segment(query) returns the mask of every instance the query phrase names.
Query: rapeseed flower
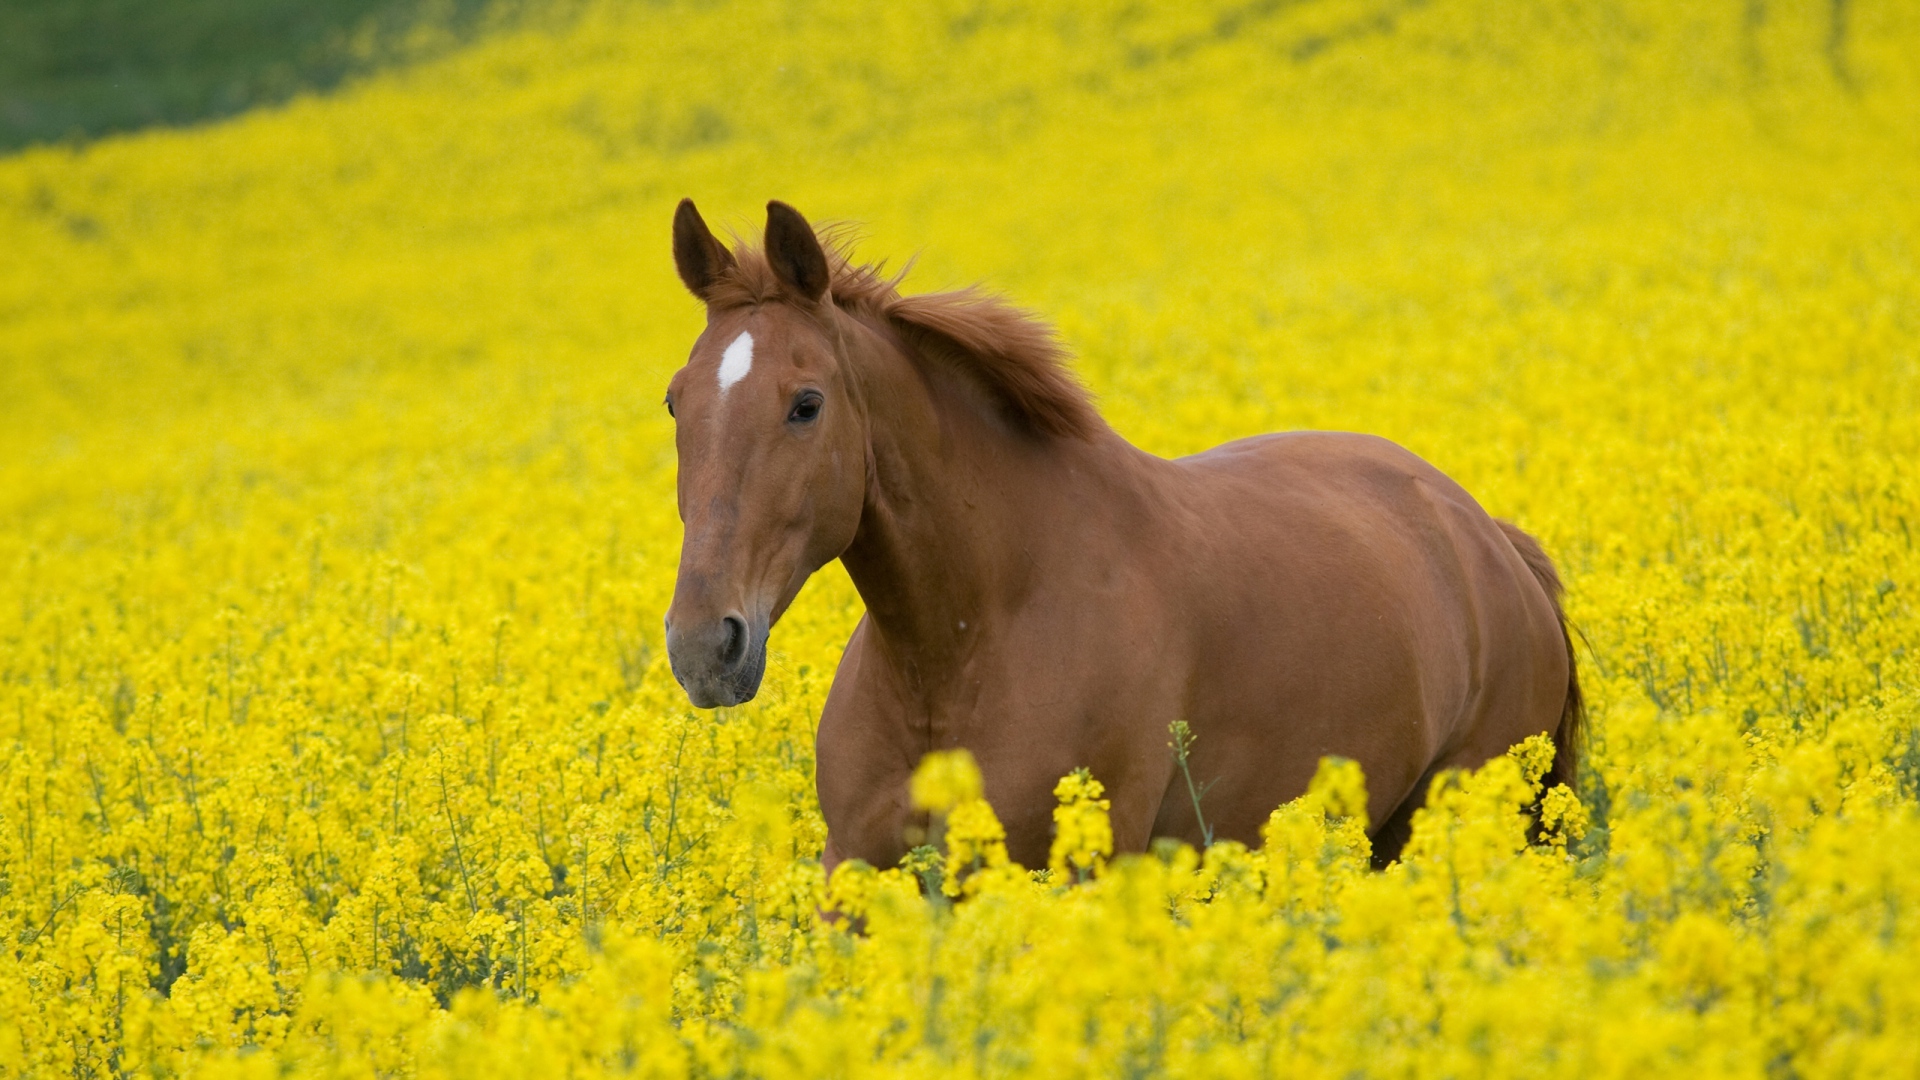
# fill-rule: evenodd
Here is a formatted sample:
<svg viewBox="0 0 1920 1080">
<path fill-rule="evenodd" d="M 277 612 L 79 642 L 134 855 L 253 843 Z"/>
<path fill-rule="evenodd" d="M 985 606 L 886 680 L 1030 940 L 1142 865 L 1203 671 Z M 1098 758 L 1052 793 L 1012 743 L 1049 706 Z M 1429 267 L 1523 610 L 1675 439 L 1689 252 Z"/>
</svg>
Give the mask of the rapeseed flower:
<svg viewBox="0 0 1920 1080">
<path fill-rule="evenodd" d="M 1476 1075 L 1916 1075 L 1920 1065 L 1920 443 L 1920 21 L 1899 3 L 1721 5 L 1431 4 L 881 6 L 531 4 L 467 49 L 234 121 L 0 158 L 0 821 L 0 1073 L 7 1075 Z M 843 863 L 826 879 L 813 765 L 815 726 L 862 605 L 837 565 L 820 571 L 774 628 L 761 696 L 737 709 L 692 711 L 665 663 L 659 632 L 679 547 L 671 425 L 659 397 L 700 326 L 665 247 L 680 196 L 746 219 L 770 197 L 869 226 L 863 257 L 920 255 L 908 292 L 983 279 L 1054 319 L 1115 429 L 1167 457 L 1263 432 L 1327 427 L 1386 435 L 1436 463 L 1490 511 L 1538 535 L 1564 575 L 1593 729 L 1578 791 L 1544 785 L 1542 744 L 1436 780 L 1400 863 L 1370 870 L 1366 794 L 1406 781 L 1323 760 L 1307 791 L 1266 819 L 1260 847 L 1159 845 L 1113 835 L 1102 780 L 1061 760 L 1049 867 L 1012 865 L 981 760 L 935 755 L 901 793 L 933 827 L 902 868 Z M 1210 746 L 1144 763 L 1207 816 Z"/>
</svg>

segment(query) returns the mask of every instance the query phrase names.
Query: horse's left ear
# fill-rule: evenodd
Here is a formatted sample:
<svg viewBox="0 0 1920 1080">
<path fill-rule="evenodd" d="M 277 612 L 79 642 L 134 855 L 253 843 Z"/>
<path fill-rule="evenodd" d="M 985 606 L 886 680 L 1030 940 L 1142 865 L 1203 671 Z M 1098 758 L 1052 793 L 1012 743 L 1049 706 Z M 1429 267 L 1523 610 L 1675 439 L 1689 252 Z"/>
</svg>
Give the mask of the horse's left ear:
<svg viewBox="0 0 1920 1080">
<path fill-rule="evenodd" d="M 673 247 L 677 272 L 688 289 L 701 301 L 709 301 L 712 288 L 721 275 L 736 266 L 734 258 L 712 233 L 689 198 L 685 198 L 678 204 L 673 223 Z"/>
<path fill-rule="evenodd" d="M 830 283 L 830 270 L 826 255 L 813 229 L 795 209 L 783 202 L 769 201 L 764 251 L 775 274 L 784 286 L 804 299 L 817 302 L 825 297 Z"/>
</svg>

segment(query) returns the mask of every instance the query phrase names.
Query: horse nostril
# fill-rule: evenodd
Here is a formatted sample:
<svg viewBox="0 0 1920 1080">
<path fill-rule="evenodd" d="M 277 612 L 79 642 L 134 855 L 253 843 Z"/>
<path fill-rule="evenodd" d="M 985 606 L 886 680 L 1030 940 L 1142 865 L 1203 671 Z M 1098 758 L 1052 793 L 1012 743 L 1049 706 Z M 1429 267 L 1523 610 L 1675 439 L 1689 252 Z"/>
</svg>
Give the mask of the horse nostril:
<svg viewBox="0 0 1920 1080">
<path fill-rule="evenodd" d="M 727 634 L 721 653 L 722 668 L 731 669 L 735 667 L 744 659 L 747 649 L 747 629 L 744 620 L 736 616 L 726 616 L 723 621 Z"/>
</svg>

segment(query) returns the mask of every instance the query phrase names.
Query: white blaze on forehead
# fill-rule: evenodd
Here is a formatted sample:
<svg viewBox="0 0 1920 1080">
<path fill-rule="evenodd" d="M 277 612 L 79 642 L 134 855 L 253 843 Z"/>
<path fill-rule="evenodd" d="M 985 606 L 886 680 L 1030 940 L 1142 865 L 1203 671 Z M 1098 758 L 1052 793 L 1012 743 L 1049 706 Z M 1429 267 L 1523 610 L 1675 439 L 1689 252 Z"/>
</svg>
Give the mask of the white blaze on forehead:
<svg viewBox="0 0 1920 1080">
<path fill-rule="evenodd" d="M 718 371 L 718 386 L 723 395 L 733 385 L 745 377 L 751 369 L 753 358 L 753 341 L 749 332 L 742 332 L 724 351 Z"/>
</svg>

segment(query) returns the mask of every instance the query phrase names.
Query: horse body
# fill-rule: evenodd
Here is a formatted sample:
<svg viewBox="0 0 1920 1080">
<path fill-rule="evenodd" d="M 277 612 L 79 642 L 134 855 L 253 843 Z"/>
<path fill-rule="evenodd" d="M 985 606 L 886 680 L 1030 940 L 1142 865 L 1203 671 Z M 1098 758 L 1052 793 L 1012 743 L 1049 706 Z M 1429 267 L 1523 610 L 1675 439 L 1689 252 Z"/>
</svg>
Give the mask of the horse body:
<svg viewBox="0 0 1920 1080">
<path fill-rule="evenodd" d="M 1068 383 L 1049 383 L 1050 339 L 1023 340 L 1012 310 L 974 295 L 916 306 L 873 276 L 830 263 L 799 215 L 771 210 L 765 263 L 719 248 L 684 203 L 675 239 L 683 280 L 709 303 L 709 326 L 669 395 L 680 419 L 681 507 L 689 529 L 668 635 L 676 674 L 700 705 L 743 699 L 757 686 L 766 630 L 817 566 L 840 557 L 868 607 L 838 668 L 819 726 L 817 783 L 829 834 L 824 859 L 894 863 L 908 848 L 907 778 L 926 752 L 963 746 L 974 754 L 1016 861 L 1043 865 L 1050 840 L 1053 783 L 1082 766 L 1107 785 L 1117 849 L 1142 851 L 1156 835 L 1200 842 L 1203 828 L 1169 745 L 1169 723 L 1185 719 L 1196 737 L 1189 768 L 1206 790 L 1200 809 L 1215 836 L 1253 843 L 1272 808 L 1304 791 L 1322 755 L 1353 757 L 1366 769 L 1378 858 L 1391 858 L 1437 769 L 1476 765 L 1530 734 L 1556 732 L 1569 779 L 1579 702 L 1550 565 L 1525 535 L 1490 518 L 1462 488 L 1409 452 L 1373 436 L 1297 432 L 1246 439 L 1172 462 L 1138 450 L 1106 426 Z M 770 356 L 769 373 L 742 374 L 741 339 Z M 831 411 L 801 418 L 809 394 Z M 764 421 L 792 401 L 784 428 Z"/>
<path fill-rule="evenodd" d="M 1554 607 L 1496 523 L 1459 487 L 1409 452 L 1369 436 L 1305 433 L 1257 437 L 1174 462 L 1149 457 L 1110 435 L 1083 461 L 1058 465 L 1054 483 L 1001 485 L 997 499 L 1022 505 L 972 520 L 1020 520 L 1023 529 L 996 530 L 1007 565 L 981 575 L 1005 586 L 993 600 L 954 609 L 951 629 L 888 618 L 926 594 L 874 570 L 862 535 L 844 559 L 871 611 L 853 635 L 828 699 L 818 734 L 818 785 L 830 829 L 828 862 L 851 856 L 886 865 L 904 854 L 906 778 L 926 751 L 966 746 L 981 764 L 989 800 L 1006 824 L 1010 855 L 1027 865 L 1043 865 L 1050 840 L 1051 786 L 1062 774 L 1084 765 L 1108 787 L 1117 847 L 1141 851 L 1155 835 L 1200 842 L 1203 826 L 1168 747 L 1170 722 L 1186 719 L 1197 737 L 1189 769 L 1207 789 L 1200 809 L 1217 836 L 1252 844 L 1271 809 L 1304 791 L 1320 758 L 1331 753 L 1360 761 L 1369 780 L 1371 821 L 1401 829 L 1435 769 L 1483 762 L 1528 735 L 1555 730 L 1565 699 L 1569 669 Z M 974 514 L 994 496 L 982 486 L 969 510 Z"/>
<path fill-rule="evenodd" d="M 1306 432 L 1250 438 L 1185 460 L 1193 495 L 1206 508 L 1196 533 L 1216 532 L 1209 554 L 1213 581 L 1243 578 L 1241 589 L 1212 596 L 1199 579 L 1188 582 L 1198 643 L 1186 715 L 1198 738 L 1191 766 L 1197 781 L 1218 780 L 1202 807 L 1222 835 L 1252 843 L 1273 806 L 1304 791 L 1320 757 L 1331 753 L 1356 760 L 1365 768 L 1377 849 L 1384 859 L 1395 854 L 1432 773 L 1447 767 L 1476 766 L 1531 734 L 1556 731 L 1565 713 L 1572 672 L 1554 598 L 1528 567 L 1507 533 L 1457 484 L 1408 451 L 1374 436 Z M 1191 838 L 1198 830 L 1190 799 L 1167 798 L 1155 832 Z"/>
</svg>

